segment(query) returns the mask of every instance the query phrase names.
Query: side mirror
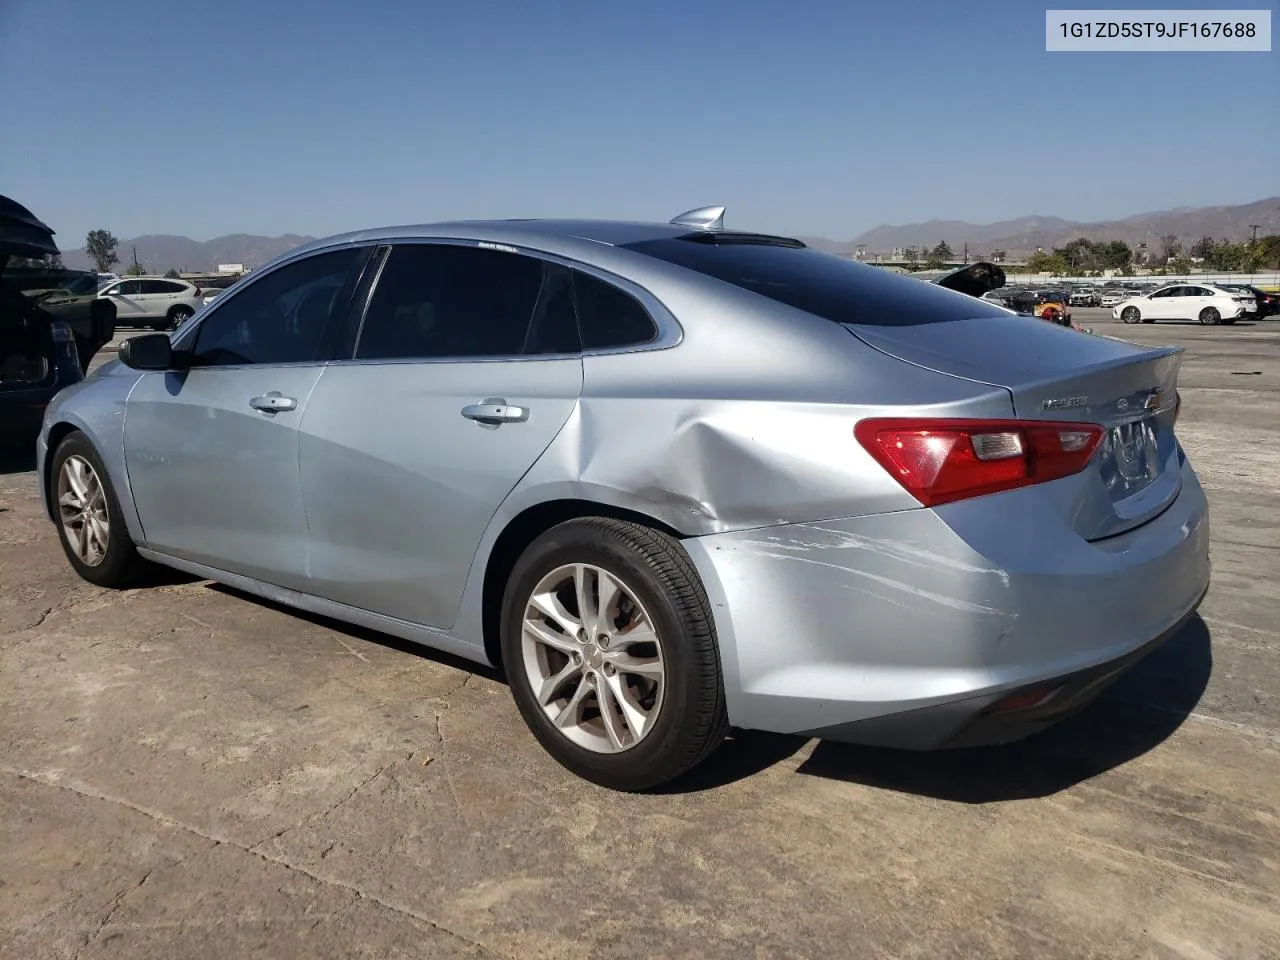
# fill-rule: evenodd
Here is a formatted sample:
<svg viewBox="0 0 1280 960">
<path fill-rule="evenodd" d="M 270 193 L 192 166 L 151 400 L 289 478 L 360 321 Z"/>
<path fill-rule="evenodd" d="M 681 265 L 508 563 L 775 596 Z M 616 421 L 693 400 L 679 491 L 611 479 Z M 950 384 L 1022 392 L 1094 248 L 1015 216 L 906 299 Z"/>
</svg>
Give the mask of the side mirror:
<svg viewBox="0 0 1280 960">
<path fill-rule="evenodd" d="M 169 335 L 162 333 L 152 333 L 131 338 L 122 344 L 118 356 L 124 364 L 134 369 L 149 371 L 167 370 L 173 368 L 173 353 Z"/>
</svg>

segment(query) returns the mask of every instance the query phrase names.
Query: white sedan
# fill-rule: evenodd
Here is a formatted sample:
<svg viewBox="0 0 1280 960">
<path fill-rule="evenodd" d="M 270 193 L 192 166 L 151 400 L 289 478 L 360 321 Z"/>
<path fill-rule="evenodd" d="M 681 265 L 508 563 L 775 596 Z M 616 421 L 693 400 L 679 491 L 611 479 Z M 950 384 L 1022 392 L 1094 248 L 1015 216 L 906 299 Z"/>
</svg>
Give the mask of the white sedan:
<svg viewBox="0 0 1280 960">
<path fill-rule="evenodd" d="M 1159 288 L 1148 294 L 1133 296 L 1114 306 L 1113 317 L 1126 323 L 1150 323 L 1159 320 L 1196 320 L 1205 325 L 1230 324 L 1254 309 L 1254 298 L 1238 295 L 1212 285 L 1180 283 Z"/>
</svg>

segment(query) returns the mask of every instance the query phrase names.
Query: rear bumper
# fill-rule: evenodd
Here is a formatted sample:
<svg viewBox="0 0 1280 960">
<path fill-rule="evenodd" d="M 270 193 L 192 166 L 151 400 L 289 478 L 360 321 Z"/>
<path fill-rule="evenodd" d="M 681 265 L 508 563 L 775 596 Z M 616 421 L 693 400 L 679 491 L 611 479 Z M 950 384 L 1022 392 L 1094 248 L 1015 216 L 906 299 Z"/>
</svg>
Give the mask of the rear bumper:
<svg viewBox="0 0 1280 960">
<path fill-rule="evenodd" d="M 1116 659 L 1056 678 L 1051 678 L 1002 692 L 896 714 L 880 720 L 859 721 L 805 732 L 810 736 L 828 740 L 903 748 L 946 749 L 986 746 L 1019 740 L 1045 729 L 1090 705 L 1111 685 L 1177 633 L 1191 619 L 1199 605 L 1200 599 L 1179 621 L 1146 644 Z M 1026 707 L 1001 708 L 1022 695 L 1034 700 Z"/>
<path fill-rule="evenodd" d="M 1061 519 L 1029 510 L 1034 494 L 1019 502 L 1018 491 L 940 508 L 723 534 L 684 541 L 705 582 L 715 612 L 731 723 L 738 726 L 919 750 L 1022 736 L 1082 705 L 1193 614 L 1209 583 L 1207 502 L 1192 469 L 1184 462 L 1181 492 L 1163 513 L 1137 529 L 1101 542 L 1087 543 Z M 1061 680 L 1060 690 L 1032 711 L 995 717 L 988 708 L 1015 691 Z"/>
</svg>

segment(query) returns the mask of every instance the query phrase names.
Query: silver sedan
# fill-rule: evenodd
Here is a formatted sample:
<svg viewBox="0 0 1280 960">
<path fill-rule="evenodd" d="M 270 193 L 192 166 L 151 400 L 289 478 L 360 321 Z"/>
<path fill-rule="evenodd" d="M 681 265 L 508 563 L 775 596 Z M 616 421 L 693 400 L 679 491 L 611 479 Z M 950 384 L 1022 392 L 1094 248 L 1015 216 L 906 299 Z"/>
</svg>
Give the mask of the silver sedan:
<svg viewBox="0 0 1280 960">
<path fill-rule="evenodd" d="M 255 272 L 173 333 L 135 337 L 90 380 L 67 389 L 49 406 L 37 452 L 45 502 L 73 568 L 91 583 L 123 588 L 147 562 L 167 565 L 272 599 L 504 668 L 520 712 L 543 747 L 577 774 L 617 789 L 647 790 L 684 773 L 716 748 L 731 725 L 917 750 L 1023 737 L 1080 706 L 1192 615 L 1209 583 L 1207 500 L 1174 434 L 1180 355 L 1034 322 L 965 294 L 816 252 L 791 239 L 723 229 L 723 209 L 706 208 L 661 224 L 578 221 L 471 222 L 364 231 L 307 244 Z"/>
</svg>

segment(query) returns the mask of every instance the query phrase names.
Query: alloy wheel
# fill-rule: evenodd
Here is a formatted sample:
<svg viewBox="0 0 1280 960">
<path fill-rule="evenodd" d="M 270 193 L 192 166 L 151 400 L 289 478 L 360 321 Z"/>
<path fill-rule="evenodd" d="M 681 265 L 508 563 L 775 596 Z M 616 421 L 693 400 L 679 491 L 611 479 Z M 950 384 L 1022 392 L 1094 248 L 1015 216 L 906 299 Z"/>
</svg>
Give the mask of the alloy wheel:
<svg viewBox="0 0 1280 960">
<path fill-rule="evenodd" d="M 77 558 L 87 566 L 98 566 L 105 559 L 110 537 L 110 522 L 104 489 L 92 465 L 85 458 L 73 454 L 65 460 L 59 472 L 57 487 L 57 499 L 63 535 Z"/>
<path fill-rule="evenodd" d="M 666 669 L 661 639 L 652 620 L 634 591 L 619 576 L 591 564 L 569 564 L 554 569 L 539 581 L 524 608 L 521 643 L 523 666 L 536 701 L 557 730 L 575 745 L 597 753 L 617 753 L 635 746 L 653 729 L 663 705 Z"/>
</svg>

